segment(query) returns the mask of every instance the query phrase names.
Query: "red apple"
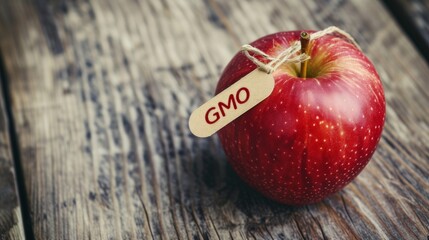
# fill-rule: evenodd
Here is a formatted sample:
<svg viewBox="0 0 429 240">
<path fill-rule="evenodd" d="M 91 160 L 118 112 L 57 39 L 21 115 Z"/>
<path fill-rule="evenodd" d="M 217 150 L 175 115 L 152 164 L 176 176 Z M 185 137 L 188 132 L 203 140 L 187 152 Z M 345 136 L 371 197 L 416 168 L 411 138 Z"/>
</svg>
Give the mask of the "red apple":
<svg viewBox="0 0 429 240">
<path fill-rule="evenodd" d="M 244 181 L 267 197 L 279 202 L 292 205 L 302 205 L 316 202 L 341 189 L 356 177 L 370 160 L 380 139 L 385 119 L 385 100 L 382 84 L 372 63 L 359 49 L 342 37 L 329 35 L 310 41 L 309 50 L 310 58 L 306 79 L 299 77 L 300 64 L 286 63 L 273 72 L 275 87 L 270 96 L 219 131 L 218 134 L 229 161 L 235 171 Z M 256 68 L 254 64 L 242 53 L 238 53 L 226 67 L 217 85 L 216 94 L 220 92 Z M 275 57 L 295 41 L 299 41 L 301 31 L 275 33 L 254 41 L 251 45 Z"/>
</svg>

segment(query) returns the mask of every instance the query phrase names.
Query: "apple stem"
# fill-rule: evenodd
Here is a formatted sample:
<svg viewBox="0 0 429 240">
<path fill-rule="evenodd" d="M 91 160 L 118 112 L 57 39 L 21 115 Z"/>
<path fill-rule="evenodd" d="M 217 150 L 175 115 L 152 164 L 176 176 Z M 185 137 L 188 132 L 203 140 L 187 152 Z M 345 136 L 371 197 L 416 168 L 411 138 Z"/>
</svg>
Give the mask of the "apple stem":
<svg viewBox="0 0 429 240">
<path fill-rule="evenodd" d="M 310 36 L 307 32 L 303 31 L 300 35 L 301 49 L 301 53 L 303 53 L 308 54 L 310 38 Z M 307 73 L 307 68 L 308 60 L 306 60 L 302 62 L 301 63 L 300 77 L 304 78 L 305 80 Z"/>
</svg>

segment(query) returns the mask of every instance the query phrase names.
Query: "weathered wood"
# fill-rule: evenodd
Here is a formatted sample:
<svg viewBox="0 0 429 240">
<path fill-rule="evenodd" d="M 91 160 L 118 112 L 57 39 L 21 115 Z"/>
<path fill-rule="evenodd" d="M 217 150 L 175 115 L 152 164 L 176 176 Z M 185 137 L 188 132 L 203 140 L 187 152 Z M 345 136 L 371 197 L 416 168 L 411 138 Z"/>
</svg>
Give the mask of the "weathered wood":
<svg viewBox="0 0 429 240">
<path fill-rule="evenodd" d="M 11 151 L 12 147 L 10 143 L 9 132 L 9 127 L 7 115 L 2 88 L 3 88 L 0 83 L 0 240 L 13 239 L 25 239 L 22 220 L 21 207 L 19 201 L 19 196 L 17 188 L 14 165 Z M 0 76 L 0 81 L 2 81 L 3 76 Z"/>
<path fill-rule="evenodd" d="M 385 6 L 389 9 L 403 29 L 414 43 L 419 50 L 422 55 L 426 58 L 426 61 L 429 61 L 429 1 L 425 0 L 384 0 Z"/>
<path fill-rule="evenodd" d="M 172 1 L 92 0 L 33 2 L 19 0 L 3 2 L 0 18 L 0 46 L 9 76 L 12 100 L 35 237 L 39 239 L 170 239 L 292 239 L 296 238 L 319 239 L 378 239 L 382 238 L 425 239 L 429 232 L 429 151 L 427 95 L 429 68 L 379 2 L 370 0 L 325 1 L 322 7 L 318 1 Z M 212 95 L 221 70 L 241 45 L 266 34 L 282 30 L 323 28 L 334 24 L 351 33 L 373 61 L 384 83 L 388 105 L 386 127 L 379 147 L 373 159 L 359 177 L 343 190 L 320 203 L 304 207 L 294 208 L 274 203 L 260 196 L 241 182 L 228 165 L 216 137 L 201 140 L 191 136 L 186 122 L 190 112 Z"/>
</svg>

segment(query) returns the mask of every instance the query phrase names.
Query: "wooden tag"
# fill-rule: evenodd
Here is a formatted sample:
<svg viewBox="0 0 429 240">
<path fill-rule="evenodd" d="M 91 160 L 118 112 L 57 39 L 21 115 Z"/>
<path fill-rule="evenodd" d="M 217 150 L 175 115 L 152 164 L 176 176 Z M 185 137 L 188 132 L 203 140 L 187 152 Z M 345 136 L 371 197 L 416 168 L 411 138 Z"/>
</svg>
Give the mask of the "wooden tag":
<svg viewBox="0 0 429 240">
<path fill-rule="evenodd" d="M 194 135 L 200 137 L 206 137 L 210 136 L 222 128 L 259 103 L 270 95 L 274 88 L 274 79 L 272 74 L 268 74 L 258 69 L 256 69 L 205 103 L 194 111 L 191 115 L 189 121 L 189 128 Z"/>
</svg>

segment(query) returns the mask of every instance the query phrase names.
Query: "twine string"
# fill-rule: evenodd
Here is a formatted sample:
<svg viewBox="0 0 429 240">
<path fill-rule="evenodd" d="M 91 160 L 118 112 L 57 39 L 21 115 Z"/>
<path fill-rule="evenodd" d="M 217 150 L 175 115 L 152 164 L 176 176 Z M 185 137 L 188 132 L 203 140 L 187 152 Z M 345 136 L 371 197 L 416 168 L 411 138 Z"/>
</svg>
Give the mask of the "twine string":
<svg viewBox="0 0 429 240">
<path fill-rule="evenodd" d="M 304 53 L 296 55 L 301 49 L 301 44 L 299 40 L 298 40 L 275 57 L 271 56 L 264 52 L 259 49 L 247 44 L 242 46 L 241 50 L 249 60 L 250 60 L 262 70 L 269 74 L 273 72 L 284 63 L 299 63 L 307 60 L 311 58 L 310 56 Z M 331 26 L 323 30 L 310 34 L 310 41 L 317 39 L 328 34 L 337 33 L 348 39 L 348 40 L 360 50 L 362 50 L 357 43 L 350 34 L 339 28 L 335 26 Z M 269 61 L 268 63 L 264 63 L 257 58 L 257 55 Z"/>
</svg>

